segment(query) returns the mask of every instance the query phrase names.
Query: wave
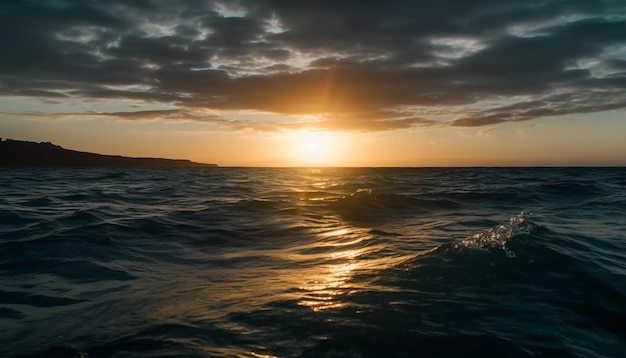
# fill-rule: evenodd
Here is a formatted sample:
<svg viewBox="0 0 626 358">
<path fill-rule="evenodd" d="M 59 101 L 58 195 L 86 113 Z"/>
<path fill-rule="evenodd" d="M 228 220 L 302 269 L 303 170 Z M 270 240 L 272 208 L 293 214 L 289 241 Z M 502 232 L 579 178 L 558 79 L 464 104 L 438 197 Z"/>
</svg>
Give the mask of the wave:
<svg viewBox="0 0 626 358">
<path fill-rule="evenodd" d="M 127 356 L 152 357 L 179 357 L 184 356 L 207 357 L 251 356 L 249 351 L 235 347 L 248 343 L 242 337 L 227 330 L 216 327 L 208 323 L 188 324 L 174 322 L 168 323 L 149 325 L 138 327 L 135 333 L 112 337 L 101 338 L 101 342 L 80 341 L 69 344 L 56 345 L 28 355 L 29 356 L 51 358 L 76 357 L 80 358 L 117 356 L 121 352 L 134 352 Z M 225 345 L 225 348 L 214 348 L 220 345 Z"/>
<path fill-rule="evenodd" d="M 462 206 L 454 201 L 443 199 L 424 199 L 402 194 L 380 192 L 370 188 L 361 188 L 350 194 L 329 202 L 328 206 L 348 218 L 365 220 L 400 215 L 404 213 L 408 215 L 415 215 L 438 211 L 452 210 Z"/>
<path fill-rule="evenodd" d="M 610 193 L 600 184 L 594 181 L 573 181 L 561 181 L 553 183 L 546 183 L 538 185 L 532 189 L 538 191 L 543 195 L 554 197 L 557 197 L 561 200 L 565 199 L 574 200 L 583 199 L 589 197 L 596 197 L 606 195 Z"/>
<path fill-rule="evenodd" d="M 533 351 L 548 355 L 553 354 L 552 348 L 568 346 L 565 338 L 573 334 L 565 328 L 573 324 L 589 326 L 588 332 L 581 329 L 579 340 L 586 341 L 585 334 L 595 334 L 599 330 L 624 338 L 624 332 L 619 327 L 626 317 L 626 293 L 615 286 L 610 274 L 572 249 L 572 238 L 535 223 L 525 214 L 511 216 L 507 222 L 474 234 L 457 243 L 445 244 L 419 254 L 376 279 L 376 283 L 396 293 L 386 299 L 401 302 L 414 302 L 403 307 L 419 313 L 421 321 L 414 323 L 441 322 L 452 319 L 466 329 L 497 332 L 500 337 L 522 341 Z M 537 342 L 532 333 L 522 331 L 518 329 L 543 331 L 543 342 Z M 504 317 L 510 317 L 511 326 L 491 325 Z M 369 301 L 369 293 L 359 297 L 346 299 L 362 303 Z M 429 306 L 448 313 L 423 313 Z M 572 355 L 564 349 L 561 354 Z M 554 332 L 545 331 L 547 326 Z M 572 352 L 578 347 L 571 347 Z"/>
<path fill-rule="evenodd" d="M 13 304 L 26 305 L 36 307 L 48 307 L 65 306 L 83 302 L 84 300 L 62 297 L 58 297 L 34 294 L 30 292 L 24 292 L 0 290 L 0 303 L 5 304 Z"/>
<path fill-rule="evenodd" d="M 268 212 L 272 213 L 279 208 L 280 203 L 273 200 L 244 199 L 236 202 L 232 205 L 233 209 L 237 211 L 262 212 Z"/>
<path fill-rule="evenodd" d="M 0 201 L 0 322 L 0 340 L 9 356 L 83 357 L 128 356 L 357 356 L 587 356 L 610 357 L 622 352 L 626 339 L 622 327 L 626 317 L 625 257 L 622 224 L 624 215 L 623 170 L 497 169 L 257 169 L 227 168 L 218 171 L 114 170 L 18 170 L 0 173 L 5 184 Z"/>
<path fill-rule="evenodd" d="M 458 242 L 443 244 L 432 249 L 418 254 L 404 265 L 403 271 L 410 271 L 415 268 L 420 270 L 431 265 L 445 267 L 452 265 L 456 267 L 462 266 L 469 271 L 479 268 L 498 267 L 502 266 L 517 269 L 525 266 L 529 271 L 519 273 L 528 274 L 532 272 L 543 271 L 543 277 L 548 276 L 555 271 L 561 272 L 565 269 L 576 270 L 589 267 L 590 262 L 584 261 L 584 255 L 578 255 L 593 248 L 588 245 L 582 246 L 576 243 L 577 239 L 570 234 L 563 234 L 536 223 L 532 219 L 533 215 L 522 212 L 512 216 L 505 222 L 470 235 Z"/>
<path fill-rule="evenodd" d="M 525 234 L 529 234 L 535 229 L 536 225 L 525 216 L 523 212 L 521 214 L 513 216 L 509 219 L 508 223 L 502 224 L 483 232 L 477 233 L 468 238 L 464 239 L 461 243 L 453 245 L 456 248 L 464 248 L 484 250 L 495 249 L 502 250 L 508 258 L 516 258 L 516 253 L 507 247 L 508 241 L 520 235 Z"/>
</svg>

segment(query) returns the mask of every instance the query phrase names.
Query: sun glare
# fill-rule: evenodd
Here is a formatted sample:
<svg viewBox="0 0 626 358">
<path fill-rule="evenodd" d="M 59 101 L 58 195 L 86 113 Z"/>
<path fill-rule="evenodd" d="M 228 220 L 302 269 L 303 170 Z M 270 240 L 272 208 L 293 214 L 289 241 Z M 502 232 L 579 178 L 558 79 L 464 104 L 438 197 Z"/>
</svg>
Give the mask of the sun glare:
<svg viewBox="0 0 626 358">
<path fill-rule="evenodd" d="M 295 142 L 294 144 L 296 151 L 295 155 L 298 162 L 305 164 L 309 164 L 328 165 L 333 161 L 335 152 L 333 136 L 330 133 L 320 132 L 301 131 L 303 132 L 297 132 L 294 138 Z"/>
</svg>

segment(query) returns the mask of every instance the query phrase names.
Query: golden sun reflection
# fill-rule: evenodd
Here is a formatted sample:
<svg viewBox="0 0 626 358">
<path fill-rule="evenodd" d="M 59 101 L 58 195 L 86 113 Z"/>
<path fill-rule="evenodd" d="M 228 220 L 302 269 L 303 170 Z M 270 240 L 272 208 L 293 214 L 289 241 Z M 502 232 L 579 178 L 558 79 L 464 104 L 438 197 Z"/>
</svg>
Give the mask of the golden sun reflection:
<svg viewBox="0 0 626 358">
<path fill-rule="evenodd" d="M 343 293 L 350 288 L 348 281 L 352 276 L 353 272 L 358 268 L 358 263 L 347 263 L 345 264 L 333 265 L 328 268 L 327 274 L 312 280 L 308 281 L 306 285 L 300 288 L 308 292 L 299 304 L 310 308 L 314 311 L 319 311 L 327 309 L 344 307 L 342 303 L 335 300 L 337 296 Z"/>
<path fill-rule="evenodd" d="M 316 256 L 320 262 L 319 266 L 311 267 L 304 272 L 299 273 L 299 278 L 308 277 L 302 284 L 298 285 L 299 293 L 298 304 L 317 312 L 325 310 L 342 308 L 352 304 L 349 296 L 365 289 L 389 289 L 374 284 L 366 278 L 368 273 L 374 273 L 400 263 L 413 256 L 411 254 L 405 255 L 386 255 L 382 254 L 385 250 L 384 245 L 375 242 L 374 237 L 367 228 L 360 228 L 341 225 L 341 227 L 329 228 L 316 234 L 319 240 L 314 244 L 299 248 L 305 251 L 316 249 L 324 251 Z"/>
<path fill-rule="evenodd" d="M 360 244 L 364 241 L 370 239 L 371 235 L 365 232 L 351 228 L 340 228 L 320 233 L 319 236 L 324 242 L 323 246 L 336 248 L 331 252 L 325 255 L 324 259 L 332 263 L 320 267 L 317 274 L 313 275 L 305 284 L 298 288 L 306 293 L 300 299 L 298 304 L 308 307 L 314 311 L 318 311 L 342 307 L 345 305 L 337 299 L 340 295 L 348 294 L 358 289 L 351 281 L 356 271 L 362 269 L 362 264 L 358 258 L 372 250 L 365 247 L 341 250 L 342 247 L 349 248 Z"/>
</svg>

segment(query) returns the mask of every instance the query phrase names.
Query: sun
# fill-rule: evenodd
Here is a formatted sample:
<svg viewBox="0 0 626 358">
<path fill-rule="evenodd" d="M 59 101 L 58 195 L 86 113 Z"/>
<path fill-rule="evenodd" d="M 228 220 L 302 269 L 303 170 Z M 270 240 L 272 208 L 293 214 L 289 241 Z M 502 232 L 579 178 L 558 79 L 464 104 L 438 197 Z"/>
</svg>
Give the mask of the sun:
<svg viewBox="0 0 626 358">
<path fill-rule="evenodd" d="M 303 137 L 303 148 L 302 148 L 306 155 L 313 157 L 320 156 L 325 148 L 325 138 L 317 134 L 311 133 L 306 133 Z"/>
<path fill-rule="evenodd" d="M 335 139 L 333 135 L 325 132 L 303 131 L 297 131 L 294 136 L 294 145 L 295 153 L 293 153 L 296 157 L 297 161 L 303 164 L 328 165 L 333 161 L 335 152 Z"/>
</svg>

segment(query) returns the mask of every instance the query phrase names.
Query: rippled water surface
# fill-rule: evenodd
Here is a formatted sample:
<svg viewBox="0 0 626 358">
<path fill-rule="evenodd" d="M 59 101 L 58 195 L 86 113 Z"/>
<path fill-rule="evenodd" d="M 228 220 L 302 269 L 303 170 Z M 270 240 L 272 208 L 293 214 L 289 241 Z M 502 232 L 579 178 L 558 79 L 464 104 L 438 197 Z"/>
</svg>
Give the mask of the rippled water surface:
<svg viewBox="0 0 626 358">
<path fill-rule="evenodd" d="M 382 356 L 485 357 L 623 357 L 626 353 L 626 168 L 541 169 L 280 169 L 212 168 L 204 169 L 0 169 L 0 355 L 32 357 L 374 357 Z"/>
</svg>

